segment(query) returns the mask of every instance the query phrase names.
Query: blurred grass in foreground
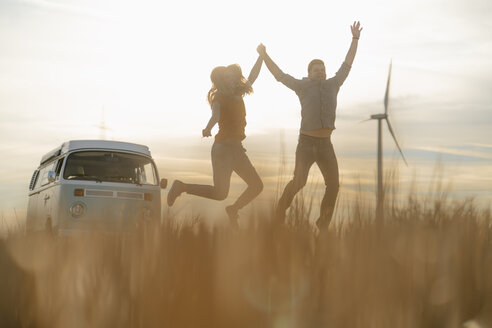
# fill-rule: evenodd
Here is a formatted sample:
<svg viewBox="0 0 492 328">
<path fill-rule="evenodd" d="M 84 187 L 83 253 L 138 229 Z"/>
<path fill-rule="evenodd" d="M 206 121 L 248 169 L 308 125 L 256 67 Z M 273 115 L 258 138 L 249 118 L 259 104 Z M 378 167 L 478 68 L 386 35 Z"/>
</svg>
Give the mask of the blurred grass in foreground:
<svg viewBox="0 0 492 328">
<path fill-rule="evenodd" d="M 471 199 L 453 203 L 442 196 L 418 201 L 411 196 L 403 206 L 388 202 L 384 222 L 375 223 L 372 208 L 364 207 L 365 201 L 355 200 L 349 208 L 343 208 L 344 222 L 319 235 L 307 221 L 311 205 L 298 198 L 285 226 L 274 226 L 271 222 L 272 208 L 259 211 L 242 220 L 243 229 L 236 231 L 224 226 L 209 230 L 200 224 L 182 225 L 179 218 L 164 218 L 162 226 L 149 224 L 129 233 L 104 234 L 96 232 L 68 238 L 43 235 L 30 236 L 14 233 L 0 240 L 0 327 L 315 327 L 492 327 L 492 266 L 491 211 L 477 208 Z"/>
</svg>

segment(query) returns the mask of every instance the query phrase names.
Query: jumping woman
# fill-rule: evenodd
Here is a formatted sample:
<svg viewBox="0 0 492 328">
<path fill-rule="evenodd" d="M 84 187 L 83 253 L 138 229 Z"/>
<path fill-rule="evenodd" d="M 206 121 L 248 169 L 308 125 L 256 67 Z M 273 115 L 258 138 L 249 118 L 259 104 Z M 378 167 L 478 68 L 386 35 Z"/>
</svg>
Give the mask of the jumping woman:
<svg viewBox="0 0 492 328">
<path fill-rule="evenodd" d="M 167 205 L 172 206 L 178 196 L 185 192 L 189 194 L 216 200 L 225 200 L 229 191 L 232 172 L 236 172 L 248 185 L 246 189 L 233 204 L 225 208 L 232 226 L 237 227 L 238 211 L 252 201 L 263 190 L 263 183 L 248 157 L 242 143 L 245 138 L 246 114 L 243 96 L 253 92 L 252 85 L 258 76 L 263 62 L 260 56 L 252 69 L 247 80 L 243 75 L 239 65 L 220 66 L 213 69 L 211 73 L 212 86 L 207 96 L 212 112 L 211 117 L 207 125 L 202 131 L 203 137 L 210 137 L 212 128 L 218 123 L 219 130 L 215 137 L 211 152 L 211 157 L 213 172 L 213 185 L 188 184 L 179 180 L 175 180 L 167 196 Z"/>
</svg>

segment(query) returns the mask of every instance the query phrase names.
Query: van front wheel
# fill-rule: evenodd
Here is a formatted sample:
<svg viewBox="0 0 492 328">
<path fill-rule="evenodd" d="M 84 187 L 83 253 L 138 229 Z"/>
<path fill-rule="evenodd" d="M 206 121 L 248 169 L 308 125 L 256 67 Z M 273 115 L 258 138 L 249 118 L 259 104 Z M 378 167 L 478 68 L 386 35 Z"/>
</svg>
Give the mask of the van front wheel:
<svg viewBox="0 0 492 328">
<path fill-rule="evenodd" d="M 53 227 L 52 222 L 50 216 L 46 221 L 45 226 L 45 230 L 46 234 L 50 237 L 54 237 L 57 235 L 58 231 L 59 230 L 55 227 Z"/>
</svg>

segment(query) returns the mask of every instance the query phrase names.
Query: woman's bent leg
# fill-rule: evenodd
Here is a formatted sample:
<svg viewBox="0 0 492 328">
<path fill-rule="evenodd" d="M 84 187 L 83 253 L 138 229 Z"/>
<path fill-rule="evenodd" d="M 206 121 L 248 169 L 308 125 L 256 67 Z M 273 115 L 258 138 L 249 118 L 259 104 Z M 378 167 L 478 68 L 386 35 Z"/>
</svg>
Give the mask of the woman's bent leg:
<svg viewBox="0 0 492 328">
<path fill-rule="evenodd" d="M 241 149 L 236 149 L 234 160 L 233 170 L 247 183 L 247 187 L 232 206 L 228 207 L 229 209 L 233 208 L 236 212 L 245 206 L 249 203 L 256 197 L 260 194 L 263 189 L 263 183 L 241 145 Z"/>
<path fill-rule="evenodd" d="M 233 169 L 233 155 L 231 151 L 230 146 L 219 143 L 214 143 L 211 154 L 212 159 L 213 175 L 214 185 L 184 184 L 184 192 L 194 195 L 215 200 L 223 200 L 227 197 L 230 185 L 230 180 Z"/>
</svg>

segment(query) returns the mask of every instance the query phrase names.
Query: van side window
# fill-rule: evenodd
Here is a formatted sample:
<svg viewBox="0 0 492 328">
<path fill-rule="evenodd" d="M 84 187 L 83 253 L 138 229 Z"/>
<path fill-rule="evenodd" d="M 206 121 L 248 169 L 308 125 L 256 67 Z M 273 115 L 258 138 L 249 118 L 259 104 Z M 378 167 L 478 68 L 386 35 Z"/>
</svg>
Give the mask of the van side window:
<svg viewBox="0 0 492 328">
<path fill-rule="evenodd" d="M 46 185 L 49 184 L 48 177 L 48 172 L 53 170 L 55 162 L 52 162 L 43 167 L 44 168 L 39 169 L 39 173 L 38 178 L 36 183 L 35 188 L 38 188 Z"/>
<path fill-rule="evenodd" d="M 142 163 L 142 165 L 137 169 L 137 173 L 140 178 L 141 183 L 154 185 L 157 184 L 157 178 L 154 171 L 152 163 L 148 162 L 150 163 Z"/>
<path fill-rule="evenodd" d="M 60 179 L 61 168 L 64 160 L 64 157 L 59 159 L 58 160 L 55 166 L 56 177 L 55 179 L 56 181 Z"/>
<path fill-rule="evenodd" d="M 48 171 L 46 166 L 44 167 L 39 169 L 39 171 L 36 183 L 34 189 L 40 188 L 40 187 L 44 185 L 44 181 L 42 180 L 46 180 L 47 182 L 47 173 Z"/>
</svg>

